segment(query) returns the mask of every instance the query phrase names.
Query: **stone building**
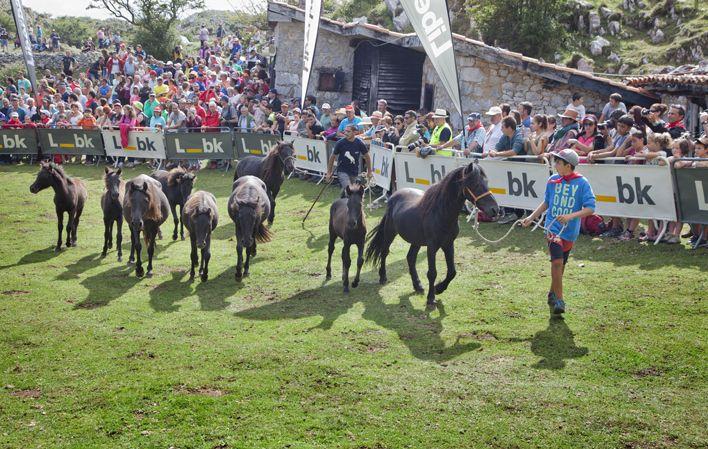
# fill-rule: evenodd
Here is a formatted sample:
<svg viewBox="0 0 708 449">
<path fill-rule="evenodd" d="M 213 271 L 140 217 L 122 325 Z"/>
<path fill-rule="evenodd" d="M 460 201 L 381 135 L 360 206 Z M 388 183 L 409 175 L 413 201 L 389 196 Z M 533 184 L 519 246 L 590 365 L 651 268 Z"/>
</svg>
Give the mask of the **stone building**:
<svg viewBox="0 0 708 449">
<path fill-rule="evenodd" d="M 322 18 L 308 92 L 316 96 L 319 103 L 328 102 L 339 106 L 358 98 L 363 109 L 370 113 L 376 106 L 376 98 L 387 98 L 391 110 L 398 113 L 408 109 L 432 110 L 440 107 L 454 112 L 454 106 L 415 34 L 402 34 L 363 22 L 345 23 Z M 648 106 L 659 98 L 646 91 L 574 69 L 544 62 L 458 35 L 453 35 L 459 75 L 463 112 L 483 112 L 493 105 L 506 102 L 517 108 L 521 101 L 531 101 L 535 112 L 550 114 L 561 113 L 575 91 L 583 93 L 587 111 L 600 111 L 612 92 L 622 93 L 626 104 Z M 280 2 L 268 1 L 268 20 L 274 30 L 275 48 L 275 87 L 288 98 L 300 96 L 301 83 L 304 19 L 304 10 Z M 461 126 L 461 119 L 454 113 L 450 116 L 454 125 Z"/>
</svg>

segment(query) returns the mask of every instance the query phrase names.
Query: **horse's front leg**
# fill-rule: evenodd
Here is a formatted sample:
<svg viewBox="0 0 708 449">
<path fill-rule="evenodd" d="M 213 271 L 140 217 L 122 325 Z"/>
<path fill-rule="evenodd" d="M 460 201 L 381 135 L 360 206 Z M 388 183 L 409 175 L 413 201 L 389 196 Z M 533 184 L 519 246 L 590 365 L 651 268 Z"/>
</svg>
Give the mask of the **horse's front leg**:
<svg viewBox="0 0 708 449">
<path fill-rule="evenodd" d="M 244 248 L 240 242 L 238 243 L 237 244 L 237 263 L 235 277 L 236 281 L 239 282 L 242 280 L 243 275 L 242 271 L 243 257 L 243 250 Z M 238 241 L 238 236 L 237 239 Z"/>
<path fill-rule="evenodd" d="M 335 248 L 335 244 L 337 237 L 333 229 L 330 229 L 328 249 L 328 259 L 326 269 L 326 278 L 327 280 L 331 279 L 331 261 L 333 253 Z"/>
<path fill-rule="evenodd" d="M 144 231 L 148 234 L 148 246 L 147 250 L 148 254 L 147 277 L 152 277 L 153 263 L 153 259 L 155 248 L 157 230 L 152 230 L 148 231 Z"/>
<path fill-rule="evenodd" d="M 342 256 L 343 268 L 342 275 L 343 289 L 344 293 L 349 293 L 349 269 L 351 265 L 350 248 L 351 244 L 345 242 L 342 249 Z"/>
<path fill-rule="evenodd" d="M 109 246 L 110 236 L 110 223 L 112 222 L 112 218 L 104 217 L 104 243 L 101 255 L 101 257 L 105 257 L 107 255 L 107 251 Z"/>
<path fill-rule="evenodd" d="M 277 192 L 274 192 L 272 196 L 270 213 L 268 219 L 268 224 L 271 225 L 273 224 L 275 215 L 276 200 Z"/>
<path fill-rule="evenodd" d="M 211 255 L 210 250 L 210 235 L 207 239 L 206 246 L 202 250 L 202 255 L 201 253 L 202 259 L 203 269 L 201 273 L 201 281 L 205 283 L 208 279 L 208 267 Z"/>
<path fill-rule="evenodd" d="M 176 204 L 172 204 L 170 205 L 171 209 L 173 218 L 174 226 L 173 237 L 173 241 L 176 241 L 178 236 L 178 230 L 179 220 L 177 214 L 176 208 L 177 208 Z"/>
<path fill-rule="evenodd" d="M 435 258 L 438 248 L 439 247 L 432 245 L 428 245 L 427 250 L 428 266 L 427 277 L 429 284 L 427 299 L 427 305 L 431 306 L 435 305 L 435 280 L 437 275 Z"/>
<path fill-rule="evenodd" d="M 113 218 L 108 221 L 108 242 L 107 247 L 108 249 L 112 249 L 113 245 L 113 239 L 112 235 L 114 222 Z"/>
<path fill-rule="evenodd" d="M 444 280 L 435 286 L 435 290 L 436 294 L 442 294 L 447 288 L 456 275 L 456 270 L 454 264 L 454 243 L 451 242 L 448 246 L 443 247 L 442 249 L 444 253 L 446 262 L 447 270 L 447 274 Z"/>
<path fill-rule="evenodd" d="M 117 256 L 117 260 L 120 262 L 122 259 L 122 229 L 123 219 L 122 215 L 119 215 L 116 221 L 116 240 Z"/>
<path fill-rule="evenodd" d="M 55 251 L 57 252 L 61 250 L 62 243 L 63 223 L 63 212 L 57 208 L 56 212 L 57 218 L 58 239 L 56 244 Z"/>
<path fill-rule="evenodd" d="M 357 243 L 358 254 L 357 261 L 357 269 L 354 281 L 352 283 L 352 288 L 356 288 L 358 286 L 360 278 L 360 272 L 364 262 L 363 254 L 364 250 L 364 241 Z"/>
<path fill-rule="evenodd" d="M 135 248 L 136 262 L 136 275 L 141 278 L 144 274 L 144 270 L 142 266 L 141 253 L 142 246 L 140 238 L 140 230 L 135 228 L 134 226 L 131 226 L 132 230 L 132 236 L 133 244 Z"/>
<path fill-rule="evenodd" d="M 135 259 L 135 235 L 133 227 L 130 223 L 128 223 L 129 227 L 131 241 L 130 248 L 130 253 L 128 263 L 128 265 L 134 263 Z"/>
<path fill-rule="evenodd" d="M 417 257 L 421 246 L 411 245 L 408 252 L 406 257 L 411 278 L 414 290 L 417 293 L 423 293 L 424 289 L 420 281 L 419 276 L 417 272 L 416 265 Z"/>
<path fill-rule="evenodd" d="M 185 240 L 184 231 L 184 225 L 182 219 L 183 205 L 180 205 L 180 212 L 178 217 L 180 225 L 180 236 L 181 240 Z"/>
<path fill-rule="evenodd" d="M 198 262 L 198 255 L 197 251 L 196 238 L 195 234 L 190 232 L 190 236 L 191 252 L 190 256 L 191 260 L 190 275 L 190 280 L 193 280 L 195 276 L 195 267 Z"/>
<path fill-rule="evenodd" d="M 250 248 L 246 248 L 246 260 L 245 260 L 243 276 L 245 277 L 249 276 L 250 260 L 252 256 L 255 256 L 256 252 L 256 242 L 254 237 L 254 240 Z"/>
<path fill-rule="evenodd" d="M 67 214 L 69 215 L 66 228 L 66 246 L 71 248 L 72 244 L 72 230 L 74 225 L 75 217 L 75 211 L 71 211 Z"/>
</svg>

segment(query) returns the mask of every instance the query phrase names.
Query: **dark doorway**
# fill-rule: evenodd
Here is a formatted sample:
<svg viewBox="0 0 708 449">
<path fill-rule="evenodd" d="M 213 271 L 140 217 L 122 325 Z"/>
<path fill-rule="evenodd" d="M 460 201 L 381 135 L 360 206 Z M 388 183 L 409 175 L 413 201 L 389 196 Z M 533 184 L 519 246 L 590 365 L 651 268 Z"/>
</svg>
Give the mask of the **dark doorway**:
<svg viewBox="0 0 708 449">
<path fill-rule="evenodd" d="M 433 110 L 434 88 L 434 84 L 426 84 L 425 86 L 423 98 L 423 104 L 422 109 L 428 112 Z"/>
<path fill-rule="evenodd" d="M 391 112 L 395 114 L 401 114 L 409 109 L 418 110 L 420 106 L 420 95 L 422 83 L 422 74 L 425 57 L 424 53 L 389 44 L 376 46 L 367 41 L 361 41 L 357 46 L 354 56 L 353 87 L 352 99 L 359 100 L 361 109 L 370 114 L 376 107 L 377 99 L 386 99 Z"/>
</svg>

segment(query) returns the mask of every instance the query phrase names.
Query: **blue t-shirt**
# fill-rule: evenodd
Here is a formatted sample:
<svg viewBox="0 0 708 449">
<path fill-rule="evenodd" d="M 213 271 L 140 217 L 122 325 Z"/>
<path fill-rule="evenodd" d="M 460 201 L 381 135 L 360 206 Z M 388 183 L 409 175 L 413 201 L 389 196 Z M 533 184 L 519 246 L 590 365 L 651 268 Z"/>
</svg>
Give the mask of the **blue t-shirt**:
<svg viewBox="0 0 708 449">
<path fill-rule="evenodd" d="M 344 118 L 340 123 L 340 124 L 337 131 L 343 133 L 346 127 L 347 126 L 351 124 L 356 125 L 357 129 L 361 131 L 362 127 L 360 124 L 361 120 L 362 119 L 356 116 L 351 120 L 347 117 Z"/>
<path fill-rule="evenodd" d="M 164 130 L 166 123 L 162 116 L 152 116 L 150 120 L 150 129 L 155 130 L 158 125 L 161 125 Z"/>
<path fill-rule="evenodd" d="M 546 185 L 545 198 L 545 202 L 548 207 L 545 223 L 545 227 L 552 233 L 560 236 L 561 238 L 572 242 L 576 240 L 580 232 L 581 225 L 581 221 L 578 217 L 570 221 L 562 232 L 563 225 L 554 219 L 559 216 L 577 212 L 585 208 L 595 209 L 595 196 L 587 179 L 581 176 L 571 180 L 569 182 L 562 179 L 560 175 L 557 174 L 550 177 Z"/>
</svg>

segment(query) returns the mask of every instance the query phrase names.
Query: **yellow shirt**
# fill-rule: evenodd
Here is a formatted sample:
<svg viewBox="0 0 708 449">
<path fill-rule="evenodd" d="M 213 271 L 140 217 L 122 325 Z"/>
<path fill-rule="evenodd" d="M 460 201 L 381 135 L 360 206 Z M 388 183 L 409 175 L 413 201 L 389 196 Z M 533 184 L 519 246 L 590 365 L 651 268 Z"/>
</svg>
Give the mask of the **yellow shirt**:
<svg viewBox="0 0 708 449">
<path fill-rule="evenodd" d="M 154 89 L 153 89 L 156 96 L 158 98 L 168 95 L 167 94 L 170 88 L 165 84 L 164 83 L 160 85 L 155 85 Z"/>
</svg>

